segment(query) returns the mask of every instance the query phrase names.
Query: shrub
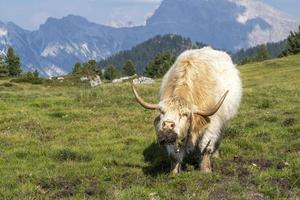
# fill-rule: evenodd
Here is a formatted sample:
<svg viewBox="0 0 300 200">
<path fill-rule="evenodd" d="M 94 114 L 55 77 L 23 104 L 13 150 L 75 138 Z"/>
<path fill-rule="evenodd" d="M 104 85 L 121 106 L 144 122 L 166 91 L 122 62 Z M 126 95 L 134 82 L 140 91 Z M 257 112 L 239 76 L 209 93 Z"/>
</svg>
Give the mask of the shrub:
<svg viewBox="0 0 300 200">
<path fill-rule="evenodd" d="M 25 83 L 38 84 L 42 84 L 44 83 L 44 79 L 36 76 L 35 74 L 31 72 L 26 72 L 28 73 L 25 73 L 16 78 L 11 80 L 12 82 L 19 83 Z"/>
</svg>

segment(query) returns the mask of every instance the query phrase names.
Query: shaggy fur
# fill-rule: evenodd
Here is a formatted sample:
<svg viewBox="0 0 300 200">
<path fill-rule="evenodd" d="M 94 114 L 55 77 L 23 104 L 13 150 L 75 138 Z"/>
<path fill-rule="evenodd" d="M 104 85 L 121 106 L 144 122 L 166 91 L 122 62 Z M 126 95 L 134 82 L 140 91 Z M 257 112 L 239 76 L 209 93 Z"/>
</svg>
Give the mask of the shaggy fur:
<svg viewBox="0 0 300 200">
<path fill-rule="evenodd" d="M 185 153 L 197 146 L 203 151 L 214 152 L 216 151 L 222 135 L 222 132 L 228 121 L 234 117 L 238 109 L 242 94 L 242 86 L 238 71 L 234 65 L 229 55 L 224 52 L 214 50 L 209 47 L 196 50 L 190 50 L 186 51 L 179 56 L 174 64 L 163 78 L 160 90 L 160 104 L 161 111 L 160 120 L 156 120 L 155 125 L 157 132 L 161 131 L 162 122 L 166 120 L 171 120 L 176 122 L 176 131 L 179 139 L 185 139 L 185 145 L 178 151 L 174 145 L 167 145 L 167 149 L 171 157 L 181 163 Z M 197 115 L 193 115 L 189 117 L 188 113 L 192 113 L 195 108 L 203 110 L 207 110 L 216 104 L 228 89 L 229 93 L 217 113 L 208 118 Z M 171 164 L 177 166 L 179 163 Z M 174 169 L 178 171 L 181 169 Z"/>
</svg>

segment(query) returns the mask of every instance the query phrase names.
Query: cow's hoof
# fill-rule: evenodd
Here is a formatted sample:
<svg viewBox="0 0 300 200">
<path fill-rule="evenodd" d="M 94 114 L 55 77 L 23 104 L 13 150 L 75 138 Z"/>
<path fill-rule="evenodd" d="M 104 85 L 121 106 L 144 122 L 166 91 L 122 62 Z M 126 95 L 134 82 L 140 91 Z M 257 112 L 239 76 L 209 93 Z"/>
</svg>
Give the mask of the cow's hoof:
<svg viewBox="0 0 300 200">
<path fill-rule="evenodd" d="M 182 170 L 175 169 L 171 171 L 171 172 L 172 175 L 176 175 L 180 173 L 181 171 Z"/>
<path fill-rule="evenodd" d="M 220 158 L 220 155 L 219 150 L 217 150 L 212 154 L 212 158 Z"/>
<path fill-rule="evenodd" d="M 201 168 L 201 172 L 208 173 L 212 173 L 212 169 L 207 167 L 203 168 Z"/>
<path fill-rule="evenodd" d="M 179 163 L 175 163 L 177 164 L 173 163 L 172 166 L 173 167 L 171 173 L 172 174 L 174 174 L 175 175 L 180 173 L 181 171 L 181 164 Z"/>
<path fill-rule="evenodd" d="M 200 164 L 200 171 L 206 173 L 211 173 L 212 171 L 212 167 L 210 163 L 209 161 L 209 163 L 203 162 Z"/>
</svg>

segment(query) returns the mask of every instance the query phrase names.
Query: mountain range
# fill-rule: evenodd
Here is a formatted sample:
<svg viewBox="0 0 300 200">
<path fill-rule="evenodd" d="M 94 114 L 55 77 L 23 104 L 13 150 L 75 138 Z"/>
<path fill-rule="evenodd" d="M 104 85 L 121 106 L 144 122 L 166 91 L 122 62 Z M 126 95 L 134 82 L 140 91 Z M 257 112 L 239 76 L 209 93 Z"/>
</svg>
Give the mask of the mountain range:
<svg viewBox="0 0 300 200">
<path fill-rule="evenodd" d="M 116 28 L 93 23 L 80 16 L 69 15 L 60 19 L 52 18 L 48 18 L 46 22 L 40 26 L 38 30 L 32 31 L 25 30 L 11 22 L 6 23 L 0 22 L 0 52 L 5 53 L 8 47 L 12 46 L 19 55 L 20 55 L 24 70 L 33 70 L 37 69 L 43 76 L 51 76 L 64 74 L 70 72 L 75 62 L 82 62 L 90 59 L 101 60 L 106 58 L 120 51 L 129 49 L 138 44 L 157 35 L 162 35 L 170 33 L 177 34 L 190 38 L 194 42 L 202 42 L 217 48 L 235 52 L 243 48 L 248 48 L 260 44 L 270 42 L 276 42 L 285 39 L 291 30 L 296 30 L 300 23 L 299 19 L 288 15 L 265 4 L 257 0 L 163 0 L 161 4 L 151 17 L 147 20 L 146 25 L 126 28 Z"/>
</svg>

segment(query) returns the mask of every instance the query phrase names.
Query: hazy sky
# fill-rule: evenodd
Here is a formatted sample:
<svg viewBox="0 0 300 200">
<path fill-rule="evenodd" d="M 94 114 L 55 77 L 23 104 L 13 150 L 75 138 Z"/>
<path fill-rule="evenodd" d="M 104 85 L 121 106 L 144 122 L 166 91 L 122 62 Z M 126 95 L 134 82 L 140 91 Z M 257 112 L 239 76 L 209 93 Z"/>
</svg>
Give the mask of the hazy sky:
<svg viewBox="0 0 300 200">
<path fill-rule="evenodd" d="M 38 29 L 39 25 L 45 22 L 48 17 L 53 17 L 60 18 L 69 14 L 73 14 L 82 16 L 93 22 L 109 25 L 130 24 L 130 23 L 139 24 L 143 24 L 145 21 L 154 11 L 160 4 L 161 0 L 0 0 L 0 21 L 6 22 L 11 21 L 24 28 L 31 30 Z M 300 17 L 300 0 L 261 0 L 292 15 Z"/>
</svg>

